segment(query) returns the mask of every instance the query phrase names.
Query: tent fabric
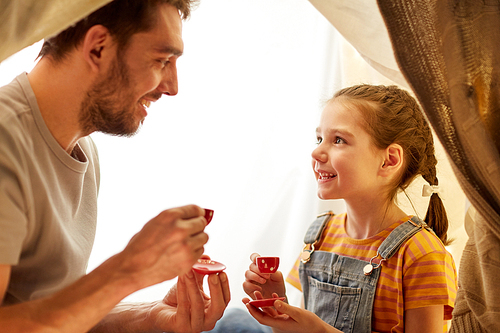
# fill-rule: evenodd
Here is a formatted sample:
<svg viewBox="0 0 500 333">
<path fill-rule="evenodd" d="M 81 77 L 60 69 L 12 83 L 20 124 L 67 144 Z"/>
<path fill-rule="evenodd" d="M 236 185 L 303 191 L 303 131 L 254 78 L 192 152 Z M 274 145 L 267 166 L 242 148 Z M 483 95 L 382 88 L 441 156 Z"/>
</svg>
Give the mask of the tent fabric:
<svg viewBox="0 0 500 333">
<path fill-rule="evenodd" d="M 498 87 L 500 76 L 500 5 L 499 1 L 451 0 L 398 0 L 386 1 L 378 0 L 380 11 L 388 29 L 399 68 L 419 100 L 427 117 L 445 148 L 461 186 L 477 212 L 474 225 L 462 257 L 459 274 L 459 288 L 451 331 L 455 332 L 478 331 L 474 326 L 490 332 L 500 332 L 500 307 L 496 296 L 500 293 L 498 279 L 500 272 L 500 153 L 500 91 Z"/>
<path fill-rule="evenodd" d="M 402 87 L 410 88 L 399 69 L 393 53 L 390 39 L 382 17 L 375 1 L 357 0 L 308 0 L 335 28 L 356 50 L 368 64 L 380 73 Z"/>
<path fill-rule="evenodd" d="M 25 0 L 21 1 L 17 0 L 2 0 L 0 3 L 0 62 L 17 52 L 30 45 L 43 39 L 58 33 L 83 18 L 97 9 L 110 2 L 112 0 Z"/>
</svg>

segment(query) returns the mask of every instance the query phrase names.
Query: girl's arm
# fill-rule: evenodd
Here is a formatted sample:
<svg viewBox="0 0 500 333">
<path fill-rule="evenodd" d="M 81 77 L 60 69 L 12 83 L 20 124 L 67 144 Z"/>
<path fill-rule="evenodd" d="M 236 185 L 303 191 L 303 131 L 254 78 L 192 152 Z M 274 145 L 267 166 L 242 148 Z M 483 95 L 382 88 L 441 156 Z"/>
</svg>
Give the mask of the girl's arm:
<svg viewBox="0 0 500 333">
<path fill-rule="evenodd" d="M 420 308 L 410 309 L 405 311 L 405 333 L 420 333 L 424 332 L 433 333 L 442 333 L 444 324 L 443 320 L 444 316 L 444 305 L 435 305 Z"/>
<path fill-rule="evenodd" d="M 279 313 L 277 316 L 271 316 L 268 313 L 254 307 L 246 302 L 246 305 L 249 312 L 259 323 L 271 327 L 275 333 L 289 332 L 290 333 L 342 333 L 330 325 L 326 323 L 313 313 L 307 310 L 292 306 L 282 301 L 275 301 L 274 306 Z"/>
</svg>

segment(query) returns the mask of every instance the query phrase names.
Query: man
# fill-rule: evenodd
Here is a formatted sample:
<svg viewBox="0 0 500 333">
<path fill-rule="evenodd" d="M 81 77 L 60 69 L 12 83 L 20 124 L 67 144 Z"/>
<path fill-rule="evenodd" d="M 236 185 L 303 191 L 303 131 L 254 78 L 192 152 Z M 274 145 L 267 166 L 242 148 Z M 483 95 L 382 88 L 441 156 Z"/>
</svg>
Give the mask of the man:
<svg viewBox="0 0 500 333">
<path fill-rule="evenodd" d="M 212 329 L 223 313 L 230 299 L 227 277 L 224 273 L 208 276 L 211 298 L 202 292 L 202 277 L 190 270 L 202 253 L 208 237 L 204 232 L 206 222 L 203 209 L 193 205 L 166 210 L 150 221 L 131 240 L 125 249 L 85 276 L 85 271 L 94 238 L 96 218 L 96 203 L 99 184 L 99 168 L 96 148 L 88 135 L 96 131 L 125 136 L 134 135 L 147 115 L 147 107 L 163 95 L 177 95 L 176 61 L 182 53 L 181 20 L 189 16 L 192 0 L 115 0 L 55 37 L 45 41 L 39 62 L 29 74 L 23 73 L 7 86 L 0 88 L 0 302 L 0 332 L 198 332 Z M 163 300 L 148 304 L 118 304 L 126 296 L 138 290 L 177 277 L 178 281 Z"/>
</svg>

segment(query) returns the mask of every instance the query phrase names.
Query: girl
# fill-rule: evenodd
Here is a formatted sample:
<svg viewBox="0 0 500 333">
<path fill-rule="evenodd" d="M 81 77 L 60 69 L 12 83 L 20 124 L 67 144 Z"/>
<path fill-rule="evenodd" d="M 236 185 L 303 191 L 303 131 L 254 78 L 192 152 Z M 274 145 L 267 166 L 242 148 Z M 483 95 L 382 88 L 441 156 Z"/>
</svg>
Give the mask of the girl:
<svg viewBox="0 0 500 333">
<path fill-rule="evenodd" d="M 259 309 L 249 304 L 249 298 L 243 300 L 252 316 L 260 323 L 272 327 L 274 332 L 443 332 L 451 315 L 456 292 L 456 274 L 453 259 L 446 250 L 448 222 L 442 201 L 438 194 L 434 149 L 431 131 L 416 101 L 406 92 L 394 86 L 358 85 L 341 90 L 328 102 L 321 116 L 317 134 L 317 147 L 312 154 L 312 163 L 318 186 L 318 196 L 322 199 L 345 199 L 346 212 L 337 216 L 330 212 L 319 216 L 306 233 L 304 250 L 286 280 L 302 291 L 305 308 L 297 308 L 280 301 L 274 301 L 274 308 Z M 259 254 L 253 254 L 250 269 L 245 273 L 244 291 L 254 299 L 285 296 L 285 288 L 281 273 L 262 274 L 254 263 Z M 404 191 L 419 174 L 430 184 L 424 186 L 424 194 L 432 195 L 424 222 L 402 211 L 395 202 L 398 191 Z"/>
</svg>

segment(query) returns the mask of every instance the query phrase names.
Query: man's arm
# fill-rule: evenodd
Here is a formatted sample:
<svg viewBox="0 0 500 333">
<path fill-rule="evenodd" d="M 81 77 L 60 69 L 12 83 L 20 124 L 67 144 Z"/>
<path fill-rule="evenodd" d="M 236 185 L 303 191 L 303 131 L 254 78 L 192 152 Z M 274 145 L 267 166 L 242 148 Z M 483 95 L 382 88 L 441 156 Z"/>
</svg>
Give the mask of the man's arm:
<svg viewBox="0 0 500 333">
<path fill-rule="evenodd" d="M 165 298 L 161 301 L 146 303 L 120 303 L 95 327 L 90 332 L 97 333 L 103 332 L 108 333 L 139 332 L 160 333 L 165 331 L 176 332 L 198 332 L 212 330 L 217 322 L 222 316 L 230 300 L 229 282 L 225 273 L 209 275 L 207 280 L 210 291 L 210 298 L 203 291 L 203 276 L 189 271 L 186 275 L 179 277 L 177 284 L 172 287 Z"/>
<path fill-rule="evenodd" d="M 203 231 L 205 225 L 204 210 L 196 206 L 185 206 L 165 211 L 147 223 L 141 231 L 134 236 L 123 251 L 109 259 L 94 270 L 71 285 L 48 297 L 15 305 L 0 307 L 0 326 L 7 332 L 87 332 L 100 321 L 125 297 L 133 292 L 151 285 L 171 279 L 190 270 L 196 259 L 200 257 L 208 237 Z M 10 274 L 10 266 L 2 265 L 0 269 L 0 298 L 4 298 Z"/>
<path fill-rule="evenodd" d="M 5 295 L 10 278 L 11 267 L 10 265 L 0 264 L 0 307 L 2 304 L 2 302 L 5 296 Z"/>
<path fill-rule="evenodd" d="M 115 275 L 114 269 L 118 268 L 115 264 L 116 260 L 109 260 L 75 283 L 51 296 L 43 299 L 21 303 L 16 305 L 0 307 L 0 326 L 8 332 L 86 332 L 103 317 L 124 297 L 134 291 L 135 287 L 132 282 Z M 6 280 L 3 273 L 2 281 Z"/>
</svg>

